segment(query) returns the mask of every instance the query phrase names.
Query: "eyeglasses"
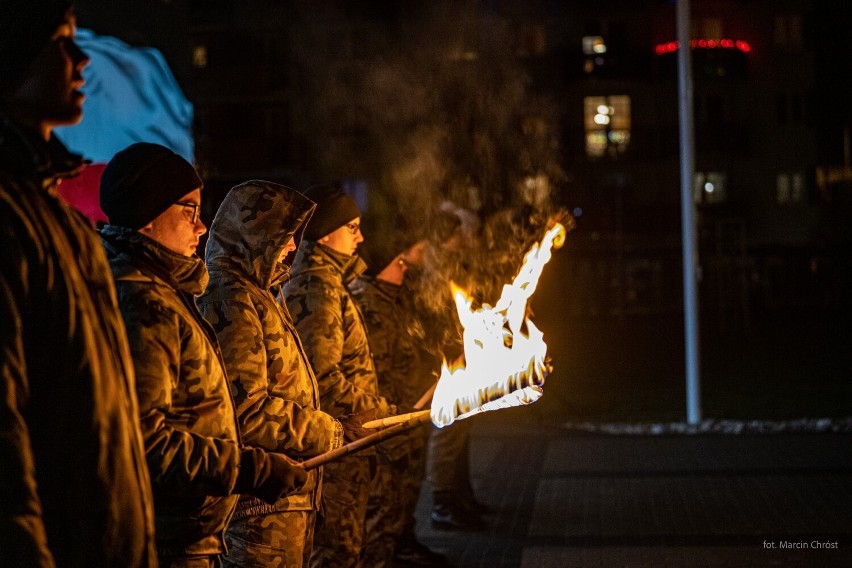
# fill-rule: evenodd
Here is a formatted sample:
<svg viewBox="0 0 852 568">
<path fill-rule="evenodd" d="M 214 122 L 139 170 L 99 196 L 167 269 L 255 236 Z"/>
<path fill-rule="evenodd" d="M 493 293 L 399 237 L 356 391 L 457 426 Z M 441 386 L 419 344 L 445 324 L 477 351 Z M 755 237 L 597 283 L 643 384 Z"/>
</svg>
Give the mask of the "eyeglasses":
<svg viewBox="0 0 852 568">
<path fill-rule="evenodd" d="M 192 211 L 190 219 L 191 223 L 195 224 L 198 219 L 200 207 L 200 203 L 186 202 L 175 202 L 175 205 L 179 205 L 185 208 L 192 208 Z"/>
<path fill-rule="evenodd" d="M 348 230 L 349 230 L 350 234 L 355 235 L 360 231 L 360 224 L 358 223 L 348 223 L 344 225 Z"/>
</svg>

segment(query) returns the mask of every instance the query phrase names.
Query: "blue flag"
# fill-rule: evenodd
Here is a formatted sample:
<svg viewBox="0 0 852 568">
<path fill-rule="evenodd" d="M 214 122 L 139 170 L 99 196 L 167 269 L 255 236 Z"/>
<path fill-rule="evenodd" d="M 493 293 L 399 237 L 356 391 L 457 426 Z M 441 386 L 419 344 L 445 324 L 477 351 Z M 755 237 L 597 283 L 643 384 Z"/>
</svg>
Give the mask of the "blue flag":
<svg viewBox="0 0 852 568">
<path fill-rule="evenodd" d="M 83 120 L 77 125 L 54 129 L 57 136 L 72 150 L 95 162 L 106 163 L 119 151 L 135 142 L 153 142 L 166 146 L 193 164 L 193 145 L 192 132 L 193 106 L 184 95 L 161 53 L 157 49 L 133 47 L 113 37 L 98 35 L 87 29 L 78 29 L 76 41 L 90 58 L 90 62 L 83 72 L 85 83 L 82 90 L 85 95 Z"/>
</svg>

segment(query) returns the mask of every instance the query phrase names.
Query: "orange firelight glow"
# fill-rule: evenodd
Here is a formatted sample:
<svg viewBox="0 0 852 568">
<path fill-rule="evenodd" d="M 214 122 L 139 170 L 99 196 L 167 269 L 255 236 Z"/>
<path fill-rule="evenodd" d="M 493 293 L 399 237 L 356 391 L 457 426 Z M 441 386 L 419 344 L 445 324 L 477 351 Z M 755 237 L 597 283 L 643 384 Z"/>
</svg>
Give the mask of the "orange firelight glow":
<svg viewBox="0 0 852 568">
<path fill-rule="evenodd" d="M 546 345 L 541 331 L 526 317 L 528 302 L 535 290 L 545 264 L 551 259 L 552 249 L 562 247 L 567 230 L 559 223 L 547 231 L 540 243 L 534 244 L 526 254 L 521 268 L 512 283 L 504 286 L 499 300 L 494 307 L 485 304 L 475 311 L 472 307 L 472 300 L 466 292 L 453 284 L 452 289 L 460 321 L 463 327 L 464 361 L 451 368 L 444 364 L 434 395 L 431 408 L 432 422 L 439 428 L 481 412 L 529 404 L 539 399 L 543 393 L 543 385 L 549 370 L 546 360 Z"/>
</svg>

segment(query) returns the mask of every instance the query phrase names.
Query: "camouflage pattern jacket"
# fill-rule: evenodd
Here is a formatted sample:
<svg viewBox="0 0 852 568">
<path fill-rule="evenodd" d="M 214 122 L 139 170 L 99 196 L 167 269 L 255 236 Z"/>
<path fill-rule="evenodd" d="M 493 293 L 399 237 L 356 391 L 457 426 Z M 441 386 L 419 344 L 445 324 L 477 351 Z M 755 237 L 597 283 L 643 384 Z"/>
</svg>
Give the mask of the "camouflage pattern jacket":
<svg viewBox="0 0 852 568">
<path fill-rule="evenodd" d="M 140 418 L 154 494 L 158 551 L 160 555 L 211 555 L 224 551 L 223 534 L 239 496 L 230 494 L 236 482 L 241 451 L 235 416 L 235 411 L 214 331 L 197 310 L 193 298 L 203 290 L 208 278 L 203 261 L 197 257 L 188 257 L 172 252 L 146 236 L 128 229 L 107 225 L 100 231 L 116 284 L 119 304 L 126 326 L 136 371 Z"/>
<path fill-rule="evenodd" d="M 147 567 L 156 565 L 152 498 L 138 422 L 133 367 L 109 269 L 97 237 L 87 219 L 58 199 L 55 188 L 58 177 L 72 174 L 83 165 L 80 157 L 70 154 L 55 138 L 48 143 L 24 131 L 0 115 L 0 562 L 5 566 L 47 567 L 52 566 Z"/>
<path fill-rule="evenodd" d="M 378 381 L 379 392 L 391 403 L 408 407 L 412 407 L 437 379 L 421 359 L 422 349 L 418 348 L 418 341 L 413 332 L 415 325 L 406 288 L 363 274 L 353 282 L 349 287 L 365 319 Z M 378 448 L 383 455 L 394 461 L 413 451 L 425 447 L 425 438 L 419 429 L 382 443 Z"/>
<path fill-rule="evenodd" d="M 396 408 L 378 394 L 378 387 L 364 320 L 346 285 L 363 273 L 366 265 L 357 255 L 347 256 L 321 244 L 306 240 L 301 243 L 293 264 L 291 280 L 284 286 L 282 292 L 319 382 L 322 408 L 333 416 L 338 417 L 377 408 L 379 417 L 396 413 Z"/>
<path fill-rule="evenodd" d="M 199 307 L 218 335 L 229 377 L 236 389 L 235 399 L 239 424 L 245 443 L 301 460 L 336 448 L 335 433 L 339 426 L 333 418 L 320 410 L 320 398 L 316 379 L 286 307 L 277 304 L 273 291 L 288 277 L 289 265 L 276 262 L 286 244 L 293 239 L 297 245 L 315 205 L 296 191 L 270 182 L 252 181 L 233 188 L 225 198 L 211 227 L 206 250 L 206 258 L 211 277 L 205 293 L 198 300 Z M 299 492 L 286 496 L 272 506 L 251 496 L 241 497 L 235 518 L 288 510 L 316 510 L 318 506 L 319 472 L 313 469 L 305 486 Z"/>
</svg>

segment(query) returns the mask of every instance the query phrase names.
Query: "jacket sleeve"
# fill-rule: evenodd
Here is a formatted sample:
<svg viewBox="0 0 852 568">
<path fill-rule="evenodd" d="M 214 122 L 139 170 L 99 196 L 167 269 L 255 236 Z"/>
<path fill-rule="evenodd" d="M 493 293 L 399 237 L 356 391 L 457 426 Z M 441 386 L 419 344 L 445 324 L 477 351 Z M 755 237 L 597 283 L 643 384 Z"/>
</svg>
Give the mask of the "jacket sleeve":
<svg viewBox="0 0 852 568">
<path fill-rule="evenodd" d="M 4 553 L 4 561 L 12 565 L 53 566 L 54 560 L 49 550 L 37 488 L 35 465 L 30 440 L 29 429 L 22 409 L 30 395 L 22 333 L 22 315 L 19 310 L 26 290 L 22 276 L 25 272 L 24 256 L 18 245 L 18 239 L 4 230 L 0 258 L 0 343 L 0 465 L 0 550 L 8 551 L 9 557 Z"/>
<path fill-rule="evenodd" d="M 238 470 L 240 447 L 234 441 L 200 435 L 174 426 L 168 418 L 174 402 L 173 397 L 180 379 L 180 364 L 182 339 L 177 315 L 156 304 L 154 299 L 138 294 L 129 293 L 128 284 L 119 284 L 119 304 L 126 327 L 136 374 L 136 385 L 147 463 L 153 484 L 169 493 L 178 492 L 191 495 L 229 495 L 235 486 Z"/>
<path fill-rule="evenodd" d="M 203 302 L 200 307 L 204 316 L 215 329 L 222 351 L 229 379 L 236 387 L 235 402 L 237 406 L 238 421 L 245 443 L 269 450 L 299 457 L 310 457 L 334 449 L 335 420 L 325 413 L 270 394 L 269 357 L 261 319 L 254 305 L 245 296 L 245 300 L 239 299 Z M 291 341 L 295 338 L 279 337 L 277 341 Z M 285 361 L 283 365 L 296 365 L 291 361 Z"/>
<path fill-rule="evenodd" d="M 378 408 L 378 416 L 387 416 L 390 410 L 387 401 L 382 397 L 373 395 L 347 380 L 340 367 L 343 350 L 343 319 L 341 311 L 341 292 L 332 286 L 317 279 L 309 279 L 293 298 L 287 298 L 287 304 L 290 309 L 307 355 L 315 371 L 321 396 L 321 408 L 335 417 L 362 412 L 374 408 Z"/>
</svg>

